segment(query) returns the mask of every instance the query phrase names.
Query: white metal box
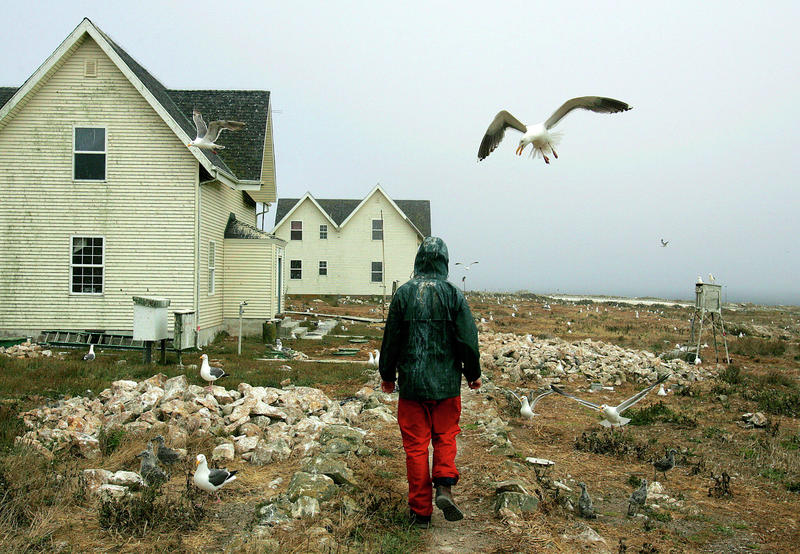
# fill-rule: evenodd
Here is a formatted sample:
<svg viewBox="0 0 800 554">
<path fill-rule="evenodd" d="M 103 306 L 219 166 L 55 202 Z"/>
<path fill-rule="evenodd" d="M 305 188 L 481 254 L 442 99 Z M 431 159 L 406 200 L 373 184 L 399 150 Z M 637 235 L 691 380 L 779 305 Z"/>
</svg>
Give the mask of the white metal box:
<svg viewBox="0 0 800 554">
<path fill-rule="evenodd" d="M 173 346 L 176 350 L 184 350 L 194 348 L 196 344 L 196 313 L 192 310 L 176 310 L 174 313 L 174 323 Z"/>
<path fill-rule="evenodd" d="M 167 319 L 170 300 L 164 298 L 133 296 L 134 310 L 133 340 L 150 341 L 156 341 L 168 338 L 168 326 Z"/>
</svg>

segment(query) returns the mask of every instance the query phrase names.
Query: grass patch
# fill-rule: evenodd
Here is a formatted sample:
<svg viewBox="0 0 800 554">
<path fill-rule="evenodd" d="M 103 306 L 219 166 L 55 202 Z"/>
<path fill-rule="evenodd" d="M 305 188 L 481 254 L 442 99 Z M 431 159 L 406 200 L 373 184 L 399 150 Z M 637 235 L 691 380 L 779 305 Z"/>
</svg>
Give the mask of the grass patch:
<svg viewBox="0 0 800 554">
<path fill-rule="evenodd" d="M 644 425 L 651 425 L 657 422 L 671 423 L 683 428 L 693 428 L 697 427 L 697 419 L 674 411 L 660 401 L 655 404 L 638 410 L 632 409 L 626 413 L 631 419 L 630 424 L 639 426 Z"/>
<path fill-rule="evenodd" d="M 785 342 L 778 340 L 770 340 L 752 337 L 743 337 L 729 343 L 729 349 L 732 354 L 747 356 L 752 358 L 763 357 L 781 357 L 786 351 L 786 346 Z"/>
<path fill-rule="evenodd" d="M 98 436 L 99 448 L 104 456 L 109 456 L 119 447 L 123 440 L 126 433 L 123 428 L 116 428 L 108 429 L 104 427 L 99 431 Z"/>
<path fill-rule="evenodd" d="M 741 373 L 741 368 L 734 364 L 728 364 L 723 371 L 719 373 L 718 378 L 720 380 L 731 385 L 741 384 L 743 380 Z"/>
<path fill-rule="evenodd" d="M 575 437 L 574 446 L 577 450 L 620 457 L 633 457 L 639 460 L 643 460 L 647 459 L 649 450 L 647 445 L 616 431 L 608 432 L 603 432 L 593 431 L 589 433 L 584 432 L 580 437 Z"/>
<path fill-rule="evenodd" d="M 98 505 L 98 522 L 101 528 L 125 535 L 143 536 L 153 529 L 161 529 L 185 532 L 195 529 L 204 515 L 204 509 L 193 501 L 194 489 L 190 488 L 188 478 L 186 489 L 177 499 L 162 494 L 160 486 L 152 486 L 118 500 L 104 501 Z"/>
<path fill-rule="evenodd" d="M 764 468 L 760 473 L 761 476 L 767 479 L 775 481 L 781 481 L 785 476 L 785 471 L 780 469 L 772 468 Z"/>
<path fill-rule="evenodd" d="M 742 396 L 748 400 L 755 401 L 758 405 L 759 410 L 778 415 L 782 415 L 792 417 L 798 417 L 800 414 L 800 391 L 794 390 L 774 389 L 772 388 L 759 390 L 751 388 L 747 388 L 742 391 Z"/>
</svg>

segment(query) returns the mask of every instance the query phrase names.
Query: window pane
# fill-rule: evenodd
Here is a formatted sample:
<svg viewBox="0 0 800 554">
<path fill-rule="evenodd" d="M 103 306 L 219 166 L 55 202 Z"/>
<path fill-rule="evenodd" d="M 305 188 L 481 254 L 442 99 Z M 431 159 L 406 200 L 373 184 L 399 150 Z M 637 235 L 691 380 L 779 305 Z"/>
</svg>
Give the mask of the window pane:
<svg viewBox="0 0 800 554">
<path fill-rule="evenodd" d="M 383 240 L 383 220 L 372 220 L 372 240 Z"/>
<path fill-rule="evenodd" d="M 302 221 L 291 221 L 291 229 L 294 230 L 302 230 Z"/>
<path fill-rule="evenodd" d="M 94 151 L 105 152 L 105 128 L 75 128 L 75 151 Z"/>
<path fill-rule="evenodd" d="M 75 154 L 74 166 L 74 178 L 77 180 L 105 180 L 105 166 L 106 154 Z"/>
<path fill-rule="evenodd" d="M 327 261 L 320 261 L 319 264 L 319 275 L 327 275 Z"/>
<path fill-rule="evenodd" d="M 291 259 L 290 264 L 291 269 L 300 269 L 302 266 L 302 261 L 300 260 L 292 260 Z"/>
<path fill-rule="evenodd" d="M 372 262 L 372 271 L 381 271 L 382 269 L 382 262 Z"/>
</svg>

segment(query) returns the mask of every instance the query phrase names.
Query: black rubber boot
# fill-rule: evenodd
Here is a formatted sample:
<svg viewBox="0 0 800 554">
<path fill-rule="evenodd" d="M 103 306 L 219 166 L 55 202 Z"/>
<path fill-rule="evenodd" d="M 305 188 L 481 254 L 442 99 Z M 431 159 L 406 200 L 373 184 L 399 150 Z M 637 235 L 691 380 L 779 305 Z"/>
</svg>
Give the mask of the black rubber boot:
<svg viewBox="0 0 800 554">
<path fill-rule="evenodd" d="M 464 518 L 462 511 L 457 506 L 452 497 L 451 487 L 448 485 L 436 485 L 435 499 L 435 503 L 438 508 L 442 510 L 444 516 L 447 521 L 458 521 Z"/>
<path fill-rule="evenodd" d="M 412 526 L 418 528 L 422 529 L 426 529 L 430 527 L 431 520 L 431 516 L 425 516 L 418 514 L 412 510 L 410 512 L 410 522 Z"/>
</svg>

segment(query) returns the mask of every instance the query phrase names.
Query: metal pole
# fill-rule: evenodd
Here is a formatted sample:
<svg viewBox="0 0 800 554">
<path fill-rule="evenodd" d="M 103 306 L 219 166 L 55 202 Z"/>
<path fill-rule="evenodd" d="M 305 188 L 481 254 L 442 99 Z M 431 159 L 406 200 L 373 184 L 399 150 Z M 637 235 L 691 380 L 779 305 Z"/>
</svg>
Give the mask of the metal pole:
<svg viewBox="0 0 800 554">
<path fill-rule="evenodd" d="M 244 306 L 247 305 L 247 301 L 242 301 L 239 305 L 239 324 L 238 347 L 238 355 L 241 355 L 242 331 L 242 327 L 243 311 Z"/>
</svg>

